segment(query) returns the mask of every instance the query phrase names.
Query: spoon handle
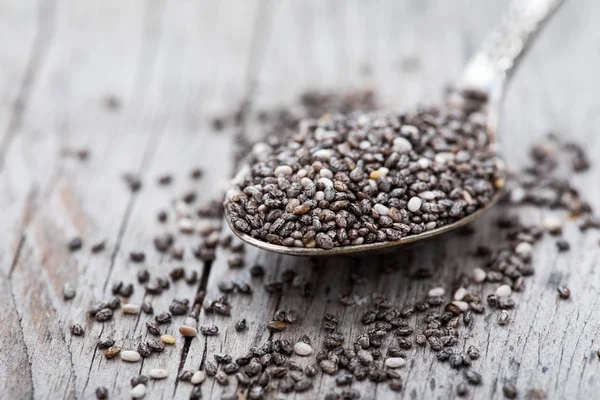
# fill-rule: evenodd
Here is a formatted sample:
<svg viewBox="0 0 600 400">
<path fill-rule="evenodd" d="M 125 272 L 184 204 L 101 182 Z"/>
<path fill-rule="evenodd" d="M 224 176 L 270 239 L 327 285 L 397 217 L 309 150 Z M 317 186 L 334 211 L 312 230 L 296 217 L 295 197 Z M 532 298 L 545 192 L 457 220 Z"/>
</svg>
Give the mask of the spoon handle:
<svg viewBox="0 0 600 400">
<path fill-rule="evenodd" d="M 475 90 L 484 92 L 496 100 L 500 100 L 503 90 L 523 55 L 530 46 L 546 21 L 552 16 L 554 12 L 565 0 L 514 0 L 510 3 L 508 12 L 501 24 L 487 36 L 480 51 L 472 57 L 467 66 L 460 82 L 462 88 Z"/>
</svg>

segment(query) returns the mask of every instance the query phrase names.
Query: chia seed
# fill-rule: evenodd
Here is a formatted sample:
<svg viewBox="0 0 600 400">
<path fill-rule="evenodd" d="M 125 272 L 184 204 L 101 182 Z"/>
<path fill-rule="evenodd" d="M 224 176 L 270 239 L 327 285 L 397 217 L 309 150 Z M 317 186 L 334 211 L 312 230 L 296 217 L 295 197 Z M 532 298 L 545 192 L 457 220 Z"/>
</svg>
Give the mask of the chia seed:
<svg viewBox="0 0 600 400">
<path fill-rule="evenodd" d="M 99 322 L 104 322 L 111 319 L 112 318 L 114 314 L 112 309 L 108 308 L 104 308 L 95 313 L 94 318 Z"/>
<path fill-rule="evenodd" d="M 91 248 L 91 252 L 95 254 L 98 253 L 102 252 L 105 248 L 106 241 L 100 241 L 92 246 Z"/>
<path fill-rule="evenodd" d="M 518 392 L 514 384 L 508 383 L 503 386 L 503 393 L 505 398 L 509 399 L 513 399 L 517 398 L 518 394 Z"/>
<path fill-rule="evenodd" d="M 464 376 L 467 381 L 472 385 L 477 385 L 481 384 L 482 380 L 482 378 L 480 374 L 474 371 L 470 370 L 465 370 L 464 372 Z"/>
<path fill-rule="evenodd" d="M 83 327 L 82 329 L 81 325 L 75 324 L 70 327 L 71 334 L 75 336 L 83 336 L 84 332 Z"/>
<path fill-rule="evenodd" d="M 114 339 L 110 338 L 105 338 L 98 341 L 97 346 L 97 347 L 101 349 L 106 349 L 114 345 L 115 343 Z"/>
<path fill-rule="evenodd" d="M 130 284 L 123 284 L 120 289 L 119 292 L 120 295 L 127 298 L 131 296 L 133 294 L 134 290 L 133 284 L 129 283 Z"/>
<path fill-rule="evenodd" d="M 156 336 L 160 336 L 161 334 L 161 332 L 157 325 L 152 322 L 148 321 L 146 323 L 146 327 L 149 333 Z"/>
<path fill-rule="evenodd" d="M 570 250 L 570 244 L 566 240 L 560 239 L 561 240 L 557 240 L 556 245 L 559 252 L 565 252 Z"/>
<path fill-rule="evenodd" d="M 134 387 L 140 384 L 144 384 L 144 385 L 148 383 L 148 377 L 144 375 L 138 375 L 130 380 L 130 383 L 132 387 Z"/>
<path fill-rule="evenodd" d="M 242 319 L 237 322 L 236 321 L 235 327 L 236 331 L 241 332 L 247 329 L 247 326 L 246 319 Z"/>
<path fill-rule="evenodd" d="M 166 324 L 171 322 L 172 318 L 171 314 L 167 312 L 164 312 L 156 316 L 155 317 L 155 321 L 159 324 Z"/>
<path fill-rule="evenodd" d="M 108 397 L 108 391 L 106 387 L 100 386 L 101 387 L 97 387 L 95 391 L 96 398 L 101 400 L 109 398 Z"/>
<path fill-rule="evenodd" d="M 83 244 L 82 239 L 79 237 L 74 237 L 76 238 L 72 238 L 68 243 L 68 249 L 72 252 L 76 252 L 74 251 L 80 250 Z"/>
<path fill-rule="evenodd" d="M 76 290 L 68 283 L 64 285 L 63 290 L 63 296 L 64 300 L 70 300 L 74 298 L 76 294 Z"/>
<path fill-rule="evenodd" d="M 135 251 L 130 253 L 130 259 L 132 262 L 139 263 L 144 262 L 145 258 L 145 253 L 141 252 L 135 252 Z"/>
<path fill-rule="evenodd" d="M 560 298 L 562 299 L 566 299 L 570 298 L 571 292 L 569 288 L 565 286 L 562 286 L 557 288 L 558 293 Z"/>
<path fill-rule="evenodd" d="M 201 333 L 206 336 L 214 336 L 218 334 L 219 330 L 217 326 L 213 325 L 204 325 L 200 327 L 200 329 Z"/>
<path fill-rule="evenodd" d="M 283 246 L 318 247 L 326 250 L 336 247 L 397 240 L 443 226 L 461 219 L 487 204 L 503 185 L 503 171 L 498 168 L 498 157 L 490 150 L 485 124 L 480 123 L 481 109 L 431 108 L 414 113 L 400 115 L 383 113 L 336 115 L 327 120 L 308 120 L 303 123 L 296 141 L 272 138 L 265 153 L 251 153 L 249 172 L 228 193 L 225 205 L 228 216 L 235 229 L 260 240 Z M 266 207 L 265 211 L 254 212 L 257 205 Z M 447 131 L 448 139 L 434 129 Z M 258 205 L 253 192 L 262 198 Z M 436 183 L 426 183 L 425 177 L 433 179 Z M 469 125 L 469 130 L 461 130 L 462 125 Z M 433 131 L 429 121 L 435 121 Z M 400 134 L 386 135 L 397 130 Z"/>
</svg>

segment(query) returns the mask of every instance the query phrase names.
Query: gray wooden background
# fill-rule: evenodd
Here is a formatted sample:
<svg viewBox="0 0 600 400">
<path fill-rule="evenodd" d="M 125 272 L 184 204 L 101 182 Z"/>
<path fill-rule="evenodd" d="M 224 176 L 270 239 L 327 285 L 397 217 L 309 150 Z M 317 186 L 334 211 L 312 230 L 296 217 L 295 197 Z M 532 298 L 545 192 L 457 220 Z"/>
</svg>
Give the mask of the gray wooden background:
<svg viewBox="0 0 600 400">
<path fill-rule="evenodd" d="M 158 255 L 150 244 L 157 229 L 154 213 L 170 201 L 173 194 L 153 184 L 160 173 L 174 173 L 176 190 L 186 190 L 188 170 L 198 165 L 207 171 L 199 186 L 200 199 L 209 199 L 233 171 L 234 132 L 211 133 L 208 118 L 228 111 L 245 99 L 255 109 L 290 102 L 305 88 L 348 89 L 375 83 L 383 103 L 400 108 L 440 99 L 443 86 L 453 80 L 508 4 L 506 0 L 332 0 L 215 1 L 105 0 L 0 0 L 0 399 L 92 398 L 96 386 L 108 386 L 112 398 L 127 398 L 132 376 L 158 366 L 169 369 L 169 379 L 149 384 L 147 398 L 188 398 L 192 385 L 174 379 L 179 368 L 198 369 L 205 353 L 228 352 L 240 356 L 248 347 L 269 337 L 265 327 L 276 309 L 296 308 L 302 319 L 277 337 L 296 339 L 306 333 L 317 345 L 322 341 L 321 318 L 326 311 L 341 317 L 341 331 L 353 340 L 361 328 L 358 321 L 368 305 L 343 308 L 336 299 L 348 290 L 360 298 L 376 293 L 389 296 L 399 305 L 423 297 L 432 286 L 442 285 L 449 292 L 457 288 L 458 277 L 479 264 L 467 254 L 479 244 L 498 240 L 493 218 L 507 209 L 494 211 L 476 223 L 477 235 L 469 238 L 450 236 L 392 257 L 355 260 L 333 259 L 311 266 L 307 262 L 248 249 L 248 265 L 258 259 L 267 269 L 266 281 L 277 279 L 283 270 L 291 268 L 316 284 L 314 295 L 305 299 L 295 290 L 272 296 L 257 287 L 251 299 L 234 296 L 232 319 L 201 314 L 201 324 L 211 320 L 222 328 L 220 336 L 194 339 L 185 353 L 182 339 L 164 354 L 139 364 L 108 362 L 94 346 L 98 337 L 111 335 L 130 346 L 147 333 L 140 319 L 119 317 L 104 325 L 85 320 L 84 311 L 92 302 L 108 297 L 111 283 L 119 279 L 134 281 L 137 267 L 128 262 L 129 250 L 145 249 L 151 274 L 181 264 Z M 572 244 L 571 252 L 557 254 L 553 239 L 545 238 L 535 252 L 536 275 L 529 279 L 507 326 L 497 326 L 494 313 L 478 319 L 463 340 L 482 349 L 482 358 L 473 364 L 485 380 L 467 396 L 474 399 L 502 398 L 503 383 L 515 382 L 520 398 L 575 399 L 597 398 L 600 390 L 598 348 L 600 278 L 598 232 L 581 233 L 569 223 L 565 235 Z M 586 144 L 594 164 L 590 172 L 572 177 L 595 208 L 600 208 L 600 97 L 597 93 L 600 83 L 600 1 L 570 0 L 544 32 L 518 72 L 507 96 L 500 137 L 509 164 L 517 169 L 527 161 L 527 146 L 537 137 L 551 130 Z M 371 382 L 353 383 L 365 398 L 445 399 L 454 397 L 461 374 L 436 361 L 434 353 L 420 347 L 410 352 L 409 365 L 403 371 L 405 387 L 399 395 Z M 220 252 L 208 275 L 207 296 L 217 296 L 216 284 L 223 278 L 248 277 L 248 268 L 230 271 L 225 262 L 226 254 Z M 129 193 L 119 177 L 125 172 L 139 172 L 146 184 L 139 194 Z M 335 387 L 332 377 L 321 377 L 311 392 L 293 398 L 321 398 Z M 90 148 L 92 158 L 84 163 L 60 156 L 62 148 Z M 204 398 L 217 398 L 234 390 L 233 383 L 224 389 L 210 380 L 203 385 Z M 86 249 L 71 256 L 64 244 L 74 235 L 85 237 Z M 432 268 L 435 274 L 429 280 L 410 281 L 407 276 L 416 268 Z M 88 252 L 91 241 L 107 238 L 107 252 L 93 256 Z M 64 283 L 76 284 L 78 295 L 71 303 L 61 299 Z M 244 335 L 233 334 L 233 323 L 243 314 L 251 326 Z M 176 283 L 177 297 L 193 297 L 199 287 Z M 540 222 L 544 211 L 523 209 L 517 211 L 525 220 Z M 555 289 L 560 283 L 571 287 L 571 300 L 559 302 Z M 166 310 L 175 291 L 152 300 L 156 310 Z M 113 113 L 103 105 L 107 96 L 119 97 L 123 108 Z M 85 338 L 72 337 L 67 326 L 81 322 L 86 329 Z M 367 275 L 366 284 L 348 287 L 351 272 Z M 184 264 L 201 272 L 206 266 L 188 256 Z M 144 295 L 138 287 L 131 300 L 140 303 Z"/>
</svg>

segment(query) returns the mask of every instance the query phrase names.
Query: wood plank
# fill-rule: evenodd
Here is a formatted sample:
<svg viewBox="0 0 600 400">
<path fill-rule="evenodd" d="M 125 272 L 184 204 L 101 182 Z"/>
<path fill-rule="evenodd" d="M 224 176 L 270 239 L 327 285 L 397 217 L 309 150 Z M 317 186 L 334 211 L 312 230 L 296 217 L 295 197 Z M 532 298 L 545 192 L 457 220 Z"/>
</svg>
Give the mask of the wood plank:
<svg viewBox="0 0 600 400">
<path fill-rule="evenodd" d="M 18 30 L 20 40 L 4 40 L 0 50 L 0 63 L 2 70 L 0 77 L 0 171 L 2 168 L 7 148 L 21 121 L 23 106 L 27 101 L 29 90 L 47 46 L 43 38 L 49 38 L 50 25 L 39 18 L 42 7 L 34 7 L 32 2 L 6 1 L 0 5 L 0 37 L 9 38 Z M 18 236 L 7 238 L 3 242 L 0 248 L 0 301 L 3 305 L 0 309 L 0 345 L 7 350 L 0 353 L 0 384 L 7 396 L 15 398 L 21 396 L 28 397 L 32 396 L 32 378 L 28 355 L 21 330 L 20 321 L 11 292 L 11 286 L 8 277 L 14 261 L 12 257 L 18 250 L 21 242 Z M 0 213 L 0 224 L 4 227 L 11 218 L 8 214 Z"/>
<path fill-rule="evenodd" d="M 208 130 L 207 115 L 244 95 L 239 85 L 244 81 L 250 41 L 240 42 L 228 37 L 217 44 L 211 33 L 232 23 L 239 29 L 251 31 L 256 7 L 250 4 L 231 15 L 232 3 L 196 5 L 190 2 L 184 7 L 165 6 L 159 3 L 132 4 L 120 12 L 117 3 L 61 5 L 61 27 L 57 39 L 62 45 L 52 55 L 49 71 L 44 71 L 31 111 L 43 110 L 47 119 L 26 118 L 24 129 L 28 133 L 43 125 L 57 127 L 40 135 L 43 141 L 38 147 L 33 142 L 41 138 L 17 137 L 8 156 L 4 179 L 10 179 L 23 164 L 23 152 L 38 162 L 27 169 L 35 179 L 20 181 L 18 196 L 31 190 L 38 180 L 50 175 L 50 182 L 35 201 L 40 204 L 26 232 L 22 252 L 13 272 L 13 291 L 23 323 L 27 347 L 41 350 L 31 353 L 35 397 L 91 397 L 97 385 L 108 386 L 112 397 L 126 396 L 130 390 L 129 378 L 168 361 L 169 380 L 155 383 L 149 399 L 173 394 L 183 345 L 182 340 L 160 357 L 143 364 L 128 365 L 117 360 L 107 362 L 94 345 L 99 337 L 113 336 L 125 349 L 147 335 L 142 318 L 123 318 L 118 311 L 115 320 L 101 325 L 85 317 L 85 311 L 92 303 L 110 297 L 110 277 L 133 281 L 137 267 L 128 262 L 128 253 L 136 247 L 148 252 L 148 268 L 153 276 L 181 263 L 159 257 L 152 246 L 156 210 L 164 206 L 169 207 L 173 191 L 183 193 L 189 186 L 198 189 L 200 201 L 205 197 L 203 188 L 215 187 L 231 172 L 226 167 L 220 172 L 211 169 L 220 153 L 230 154 L 233 135 L 216 136 Z M 141 172 L 146 184 L 141 194 L 132 196 L 120 178 L 124 172 Z M 57 158 L 62 146 L 70 148 L 89 147 L 92 152 L 90 161 L 81 165 L 77 160 Z M 175 188 L 171 192 L 158 188 L 154 181 L 158 174 L 170 172 L 176 176 Z M 84 237 L 86 245 L 83 251 L 70 255 L 64 245 L 74 234 Z M 174 285 L 177 298 L 193 298 L 198 287 L 180 282 Z M 107 95 L 117 96 L 123 102 L 123 110 L 108 113 L 103 104 Z M 78 287 L 78 296 L 64 305 L 61 292 L 65 282 Z M 188 177 L 191 168 L 197 166 L 211 172 L 198 184 L 193 184 Z M 90 256 L 89 249 L 93 241 L 107 238 L 107 249 L 102 255 Z M 81 323 L 87 331 L 84 338 L 72 337 L 67 328 L 73 323 Z M 167 309 L 173 295 L 165 295 L 153 301 L 156 312 Z M 51 96 L 57 75 L 65 96 L 56 104 Z M 92 54 L 88 52 L 89 43 L 97 39 L 98 35 L 104 36 Z M 199 270 L 188 249 L 187 270 Z M 130 301 L 141 302 L 143 294 L 138 288 Z M 56 164 L 55 171 L 42 171 L 42 165 Z M 110 35 L 104 35 L 106 24 L 114 27 Z M 175 331 L 180 318 L 176 318 L 170 329 Z M 71 54 L 75 64 L 63 62 Z M 26 202 L 15 202 L 15 209 Z M 223 69 L 224 60 L 232 62 Z"/>
</svg>

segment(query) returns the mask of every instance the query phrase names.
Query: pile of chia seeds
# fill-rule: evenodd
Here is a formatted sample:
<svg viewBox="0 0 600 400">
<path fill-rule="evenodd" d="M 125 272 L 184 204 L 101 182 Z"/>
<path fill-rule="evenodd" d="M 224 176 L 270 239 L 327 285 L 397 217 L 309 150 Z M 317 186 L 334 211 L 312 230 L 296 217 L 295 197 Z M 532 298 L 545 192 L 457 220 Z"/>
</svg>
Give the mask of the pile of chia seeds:
<svg viewBox="0 0 600 400">
<path fill-rule="evenodd" d="M 348 114 L 326 114 L 317 119 L 303 119 L 294 135 L 270 137 L 268 142 L 254 145 L 250 158 L 248 172 L 236 180 L 234 188 L 229 190 L 225 206 L 229 217 L 235 229 L 263 241 L 282 246 L 330 249 L 337 247 L 398 240 L 432 230 L 457 221 L 486 206 L 504 185 L 504 165 L 492 148 L 486 126 L 485 97 L 472 93 L 454 93 L 447 106 L 442 108 L 430 107 L 411 113 L 369 112 L 359 111 Z"/>
<path fill-rule="evenodd" d="M 377 109 L 371 90 L 343 95 L 306 93 L 297 106 L 258 113 L 268 146 L 256 145 L 251 161 L 253 166 L 237 192 L 226 202 L 229 214 L 253 228 L 247 233 L 286 245 L 333 246 L 391 240 L 395 230 L 407 235 L 461 218 L 486 204 L 504 184 L 504 176 L 485 134 L 482 97 L 469 95 L 447 110 L 424 109 L 413 114 L 399 115 L 361 111 Z M 457 384 L 457 396 L 467 396 L 470 387 L 490 378 L 476 370 L 481 351 L 466 340 L 474 320 L 491 314 L 500 326 L 513 323 L 512 309 L 528 275 L 534 274 L 534 245 L 546 234 L 556 238 L 556 252 L 569 251 L 569 243 L 560 237 L 564 223 L 559 210 L 566 210 L 582 231 L 600 228 L 600 220 L 578 192 L 560 173 L 565 163 L 572 174 L 587 171 L 590 162 L 582 148 L 549 134 L 532 146 L 532 165 L 517 173 L 509 173 L 501 207 L 509 211 L 495 223 L 502 231 L 492 247 L 481 246 L 464 256 L 478 259 L 480 265 L 459 281 L 434 287 L 416 303 L 399 304 L 377 294 L 368 299 L 368 309 L 353 325 L 351 338 L 340 331 L 340 315 L 324 314 L 319 334 L 307 325 L 306 332 L 314 336 L 286 337 L 286 327 L 303 323 L 297 310 L 277 310 L 269 321 L 255 321 L 272 332 L 281 332 L 282 338 L 259 343 L 238 354 L 209 353 L 198 370 L 183 370 L 175 379 L 190 384 L 190 399 L 201 399 L 205 381 L 214 380 L 235 398 L 239 389 L 253 400 L 278 394 L 309 391 L 321 374 L 334 376 L 337 390 L 322 395 L 328 400 L 359 399 L 362 393 L 351 387 L 352 382 L 368 380 L 402 392 L 405 375 L 417 347 L 429 348 L 440 362 L 462 371 L 463 379 Z M 219 297 L 207 299 L 196 270 L 179 266 L 162 275 L 153 276 L 147 271 L 145 254 L 130 248 L 130 258 L 138 267 L 137 282 L 112 281 L 112 297 L 89 307 L 88 323 L 99 323 L 137 313 L 149 334 L 130 349 L 120 348 L 124 339 L 103 335 L 97 344 L 108 360 L 119 356 L 122 362 L 134 363 L 148 357 L 165 357 L 164 348 L 176 342 L 170 325 L 180 323 L 178 331 L 190 343 L 197 335 L 214 336 L 230 327 L 241 336 L 248 330 L 247 322 L 232 305 L 232 298 L 263 290 L 270 296 L 298 290 L 302 296 L 314 296 L 315 284 L 298 269 L 284 269 L 275 281 L 264 282 L 265 266 L 248 265 L 243 244 L 221 229 L 222 210 L 220 194 L 206 204 L 196 204 L 193 192 L 180 194 L 156 216 L 157 224 L 170 226 L 178 234 L 159 234 L 152 241 L 157 252 L 183 263 L 190 254 L 203 261 L 213 261 L 220 246 L 230 268 L 248 268 L 248 279 L 218 282 Z M 130 376 L 132 398 L 142 398 L 149 389 L 149 379 L 160 380 L 169 375 L 165 369 L 152 369 L 145 375 Z M 232 124 L 239 132 L 240 155 L 245 151 L 244 119 L 248 114 L 243 107 L 233 115 L 213 120 L 215 131 Z M 522 204 L 551 209 L 541 226 L 524 225 L 518 218 Z M 127 302 L 136 289 L 153 296 L 174 296 L 168 310 L 154 310 L 150 299 L 139 305 Z M 172 282 L 183 280 L 199 289 L 195 298 L 183 299 L 172 293 Z M 134 175 L 124 176 L 131 191 L 144 190 L 141 180 Z M 502 389 L 506 399 L 519 396 L 513 381 L 507 380 Z M 360 301 L 350 294 L 339 297 L 340 305 L 358 308 Z M 198 327 L 200 313 L 219 314 L 214 323 Z M 192 249 L 183 248 L 181 238 L 194 234 L 198 242 Z M 568 287 L 557 286 L 557 297 L 566 302 L 572 295 Z M 87 248 L 80 237 L 68 242 L 71 252 Z M 66 302 L 78 295 L 75 287 L 66 284 L 63 295 Z M 73 340 L 86 333 L 79 323 L 69 327 Z M 352 286 L 364 284 L 368 277 L 349 273 Z M 92 254 L 106 250 L 105 241 L 90 245 Z M 432 271 L 416 271 L 413 278 L 425 279 L 433 275 Z M 101 386 L 96 391 L 97 398 L 108 398 L 109 390 Z M 171 176 L 160 176 L 157 183 L 168 188 Z M 201 180 L 202 170 L 192 169 L 190 179 Z M 323 337 L 319 348 L 313 343 L 315 334 Z M 411 201 L 420 201 L 419 210 L 411 211 Z M 343 202 L 344 207 L 333 210 L 335 202 Z M 459 233 L 472 234 L 470 227 Z M 488 293 L 481 298 L 474 293 Z"/>
</svg>

